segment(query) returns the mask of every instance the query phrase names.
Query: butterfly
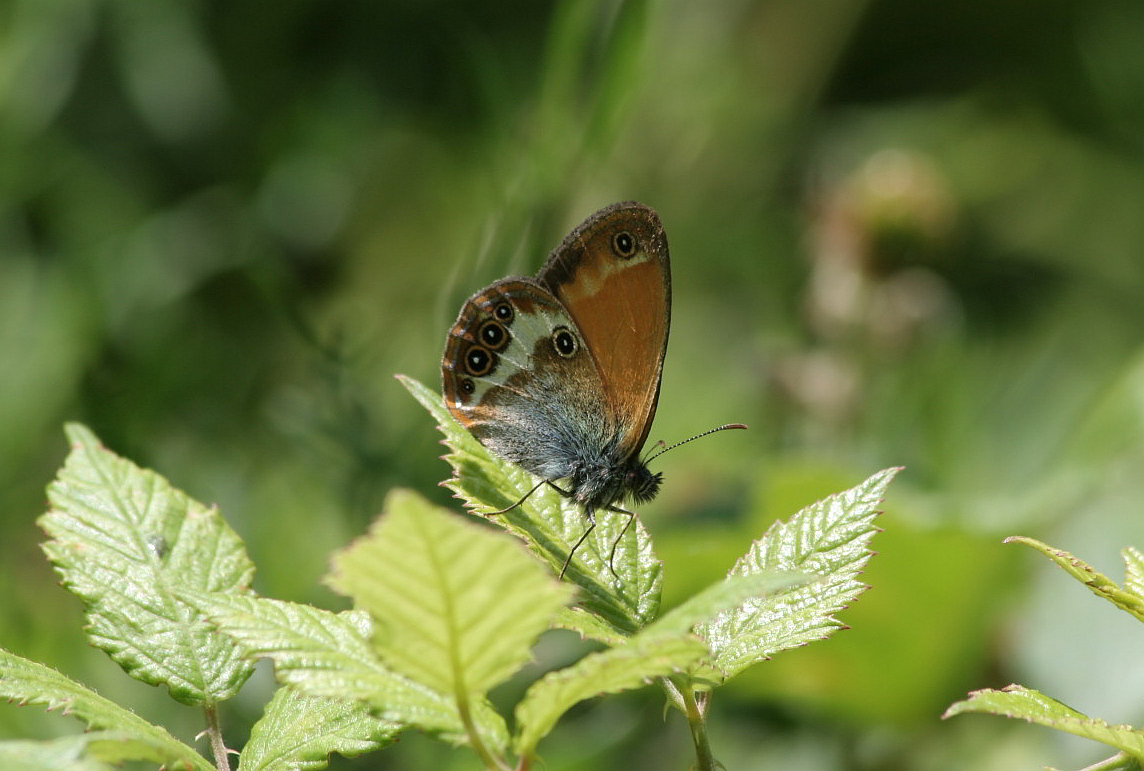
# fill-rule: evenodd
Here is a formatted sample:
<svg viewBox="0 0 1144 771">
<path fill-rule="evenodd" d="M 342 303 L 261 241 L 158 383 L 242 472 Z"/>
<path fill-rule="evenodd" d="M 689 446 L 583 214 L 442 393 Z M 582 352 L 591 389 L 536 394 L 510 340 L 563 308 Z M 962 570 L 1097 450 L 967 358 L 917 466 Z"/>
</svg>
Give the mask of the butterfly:
<svg viewBox="0 0 1144 771">
<path fill-rule="evenodd" d="M 449 412 L 488 450 L 539 477 L 541 481 L 510 510 L 546 483 L 582 507 L 590 526 L 570 550 L 560 576 L 595 525 L 595 513 L 601 509 L 629 515 L 621 537 L 636 515 L 620 506 L 629 499 L 642 504 L 657 496 L 663 473 L 653 473 L 640 455 L 655 416 L 669 331 L 671 286 L 668 244 L 658 213 L 640 202 L 622 202 L 601 209 L 575 228 L 551 254 L 535 278 L 502 278 L 468 298 L 448 334 L 442 362 L 443 395 Z"/>
</svg>

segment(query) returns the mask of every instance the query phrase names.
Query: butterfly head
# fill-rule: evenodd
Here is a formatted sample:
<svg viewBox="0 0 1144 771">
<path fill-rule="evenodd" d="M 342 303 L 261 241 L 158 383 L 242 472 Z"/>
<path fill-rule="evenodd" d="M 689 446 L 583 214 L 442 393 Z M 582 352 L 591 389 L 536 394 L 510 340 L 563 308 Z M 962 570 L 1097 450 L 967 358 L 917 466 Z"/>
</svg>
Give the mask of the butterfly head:
<svg viewBox="0 0 1144 771">
<path fill-rule="evenodd" d="M 643 461 L 637 456 L 632 456 L 625 461 L 618 458 L 599 457 L 590 459 L 580 458 L 574 465 L 574 469 L 568 477 L 570 487 L 568 495 L 590 512 L 620 505 L 630 498 L 637 503 L 645 503 L 653 499 L 658 493 L 663 474 L 651 472 Z"/>
<path fill-rule="evenodd" d="M 663 477 L 662 472 L 651 472 L 645 463 L 635 459 L 628 467 L 625 473 L 623 484 L 626 491 L 636 503 L 645 503 L 653 499 L 658 493 Z"/>
</svg>

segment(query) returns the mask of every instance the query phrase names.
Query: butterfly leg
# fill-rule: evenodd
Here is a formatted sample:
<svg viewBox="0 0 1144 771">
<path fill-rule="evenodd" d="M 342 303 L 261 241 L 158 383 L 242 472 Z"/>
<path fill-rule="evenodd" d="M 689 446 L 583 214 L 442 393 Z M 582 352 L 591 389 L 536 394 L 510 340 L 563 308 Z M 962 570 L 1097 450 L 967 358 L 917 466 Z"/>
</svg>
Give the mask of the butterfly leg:
<svg viewBox="0 0 1144 771">
<path fill-rule="evenodd" d="M 573 497 L 573 493 L 560 487 L 550 480 L 544 480 L 543 484 L 546 483 L 564 497 L 569 498 Z"/>
<path fill-rule="evenodd" d="M 590 525 L 572 547 L 560 571 L 558 578 L 563 579 L 565 573 L 570 564 L 575 553 L 596 526 L 595 514 L 591 511 L 585 511 L 590 521 Z"/>
<path fill-rule="evenodd" d="M 628 516 L 628 520 L 613 543 L 610 550 L 608 562 L 609 569 L 616 578 L 620 578 L 615 571 L 613 566 L 614 558 L 618 545 L 636 517 L 635 513 L 622 508 L 610 505 L 606 509 L 612 512 L 624 514 Z"/>
<path fill-rule="evenodd" d="M 545 483 L 552 484 L 547 480 L 542 480 L 534 486 L 531 490 L 518 500 L 509 506 L 499 510 L 484 513 L 484 516 L 493 516 L 502 515 L 521 505 Z"/>
<path fill-rule="evenodd" d="M 550 480 L 544 479 L 539 482 L 518 500 L 509 506 L 499 510 L 485 513 L 484 516 L 493 516 L 502 515 L 521 505 L 543 485 L 547 484 L 565 497 L 571 497 L 572 493 L 562 488 Z M 561 568 L 558 578 L 562 579 L 575 553 L 596 526 L 593 512 L 587 511 L 586 513 L 590 521 L 590 525 L 573 546 Z"/>
<path fill-rule="evenodd" d="M 590 525 L 572 547 L 561 569 L 558 577 L 562 579 L 575 553 L 584 542 L 596 526 L 596 522 L 593 509 L 585 509 L 584 513 L 590 521 Z M 549 486 L 566 498 L 573 498 L 573 492 L 564 489 L 550 480 L 545 480 Z"/>
<path fill-rule="evenodd" d="M 608 511 L 627 515 L 628 519 L 621 531 L 611 546 L 607 563 L 609 570 L 616 579 L 620 579 L 614 568 L 614 557 L 619 543 L 636 517 L 635 513 L 619 507 L 610 505 L 606 507 Z M 590 518 L 590 525 L 573 546 L 558 576 L 562 578 L 576 551 L 587 538 L 596 526 L 594 512 L 585 510 L 586 515 Z M 562 493 L 565 491 L 550 482 L 549 484 Z"/>
</svg>

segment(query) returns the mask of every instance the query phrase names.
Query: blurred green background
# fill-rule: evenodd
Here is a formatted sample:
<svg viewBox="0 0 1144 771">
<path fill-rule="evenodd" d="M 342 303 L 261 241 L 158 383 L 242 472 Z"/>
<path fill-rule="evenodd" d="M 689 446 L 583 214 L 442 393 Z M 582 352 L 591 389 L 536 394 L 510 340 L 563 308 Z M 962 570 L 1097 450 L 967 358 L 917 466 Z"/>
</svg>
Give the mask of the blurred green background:
<svg viewBox="0 0 1144 771">
<path fill-rule="evenodd" d="M 444 336 L 464 298 L 495 278 L 534 272 L 568 229 L 606 203 L 636 198 L 660 210 L 673 249 L 674 322 L 653 440 L 673 441 L 729 420 L 751 423 L 751 431 L 708 438 L 655 461 L 667 478 L 660 498 L 640 511 L 666 564 L 665 600 L 672 604 L 721 575 L 771 521 L 891 464 L 908 467 L 893 485 L 866 578 L 872 589 L 841 617 L 852 629 L 754 668 L 716 694 L 711 720 L 713 749 L 729 769 L 1007 769 L 1086 765 L 1108 753 L 1035 727 L 980 716 L 939 721 L 943 708 L 970 689 L 1019 681 L 1114 723 L 1144 723 L 1144 677 L 1136 624 L 1030 553 L 999 543 L 1005 534 L 1034 534 L 1119 576 L 1119 547 L 1144 542 L 1144 6 L 1137 0 L 818 0 L 613 2 L 5 0 L 0 8 L 0 646 L 76 677 L 192 741 L 202 716 L 129 679 L 81 639 L 82 607 L 60 587 L 37 546 L 44 490 L 66 453 L 61 422 L 83 420 L 110 447 L 221 510 L 249 545 L 262 594 L 340 608 L 343 601 L 319 584 L 330 553 L 364 530 L 391 486 L 410 486 L 447 504 L 437 431 L 391 375 L 401 371 L 436 386 Z M 654 689 L 582 705 L 540 746 L 548 769 L 685 769 L 692 760 L 686 726 Z M 334 768 L 474 769 L 475 758 L 408 733 L 396 747 Z M 0 736 L 43 737 L 79 730 L 74 720 L 0 704 Z M 223 715 L 231 745 L 241 746 L 273 683 L 264 670 Z M 564 661 L 576 643 L 555 635 L 539 647 L 542 666 Z M 497 697 L 512 705 L 519 682 Z"/>
</svg>

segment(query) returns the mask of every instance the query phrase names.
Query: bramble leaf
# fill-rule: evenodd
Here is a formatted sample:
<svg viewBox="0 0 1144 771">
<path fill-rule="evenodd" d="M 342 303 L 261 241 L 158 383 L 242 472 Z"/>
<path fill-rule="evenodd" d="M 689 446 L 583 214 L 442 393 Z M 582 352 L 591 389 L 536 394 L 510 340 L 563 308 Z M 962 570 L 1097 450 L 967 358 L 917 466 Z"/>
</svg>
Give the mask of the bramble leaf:
<svg viewBox="0 0 1144 771">
<path fill-rule="evenodd" d="M 404 726 L 415 726 L 457 744 L 464 740 L 466 730 L 454 699 L 393 671 L 380 660 L 370 641 L 373 631 L 369 617 L 363 610 L 335 613 L 307 605 L 263 598 L 197 594 L 187 596 L 251 657 L 268 657 L 274 664 L 277 680 L 311 697 L 355 700 L 367 705 L 380 719 L 389 723 L 394 733 Z M 497 714 L 482 700 L 474 709 L 477 725 L 482 727 L 484 741 L 499 748 L 507 745 L 507 730 Z"/>
<path fill-rule="evenodd" d="M 519 733 L 516 743 L 517 752 L 526 757 L 534 754 L 536 743 L 548 733 L 563 714 L 578 702 L 603 694 L 638 688 L 657 678 L 679 672 L 708 653 L 706 643 L 692 635 L 667 633 L 651 634 L 641 633 L 614 647 L 589 654 L 573 665 L 547 674 L 531 686 L 515 711 Z"/>
<path fill-rule="evenodd" d="M 599 616 L 577 606 L 570 606 L 561 609 L 553 618 L 552 627 L 578 632 L 582 638 L 598 641 L 610 646 L 617 645 L 628 639 L 628 634 L 619 631 Z"/>
<path fill-rule="evenodd" d="M 212 771 L 213 766 L 192 748 L 176 739 L 164 729 L 151 723 L 49 667 L 23 658 L 0 648 L 0 697 L 23 704 L 41 704 L 52 710 L 59 709 L 80 719 L 91 729 L 108 732 L 100 738 L 109 742 L 101 746 L 104 751 L 94 756 L 110 762 L 129 759 L 149 761 L 175 769 L 192 769 L 196 771 Z M 34 751 L 65 758 L 71 750 L 66 742 L 54 748 L 43 747 Z M 82 753 L 89 749 L 86 742 L 78 749 Z M 11 768 L 9 764 L 0 764 L 0 768 Z M 55 755 L 56 750 L 64 754 Z"/>
<path fill-rule="evenodd" d="M 398 726 L 374 716 L 366 702 L 345 699 L 308 696 L 290 687 L 280 687 L 266 707 L 263 716 L 252 728 L 249 740 L 242 750 L 238 771 L 314 771 L 327 767 L 330 754 L 336 752 L 347 757 L 353 757 L 382 748 L 394 741 Z"/>
<path fill-rule="evenodd" d="M 1139 761 L 1144 761 L 1144 732 L 1125 726 L 1113 726 L 1100 719 L 1089 717 L 1039 692 L 1016 685 L 1010 685 L 1002 690 L 988 689 L 971 692 L 968 699 L 957 702 L 950 706 L 943 715 L 943 719 L 966 713 L 986 713 L 1021 719 L 1068 733 L 1097 741 L 1125 752 Z"/>
<path fill-rule="evenodd" d="M 530 647 L 548 626 L 554 614 L 570 600 L 572 588 L 555 580 L 511 538 L 469 522 L 408 491 L 397 490 L 388 496 L 383 513 L 369 533 L 335 556 L 329 584 L 369 612 L 376 625 L 374 643 L 383 660 L 395 670 L 442 693 L 452 694 L 461 702 L 482 695 L 508 678 L 530 659 Z"/>
<path fill-rule="evenodd" d="M 1133 550 L 1125 550 L 1124 557 L 1126 564 L 1126 588 L 1121 588 L 1110 578 L 1098 572 L 1090 565 L 1065 551 L 1051 547 L 1035 539 L 1022 536 L 1013 536 L 1005 539 L 1005 543 L 1018 543 L 1026 545 L 1042 553 L 1063 569 L 1071 576 L 1086 585 L 1094 594 L 1107 600 L 1144 622 L 1144 596 L 1137 591 L 1140 553 Z"/>
<path fill-rule="evenodd" d="M 809 584 L 813 579 L 806 574 L 795 572 L 768 572 L 729 575 L 725 579 L 706 588 L 671 610 L 648 626 L 643 633 L 688 632 L 697 626 L 711 621 L 722 613 L 740 607 L 744 602 L 770 596 Z"/>
<path fill-rule="evenodd" d="M 513 509 L 488 519 L 525 540 L 531 550 L 558 572 L 572 547 L 590 525 L 581 508 L 545 484 L 528 496 L 540 480 L 522 469 L 491 454 L 448 413 L 441 395 L 410 378 L 398 375 L 398 379 L 434 417 L 450 451 L 445 457 L 455 475 L 445 483 L 475 514 L 498 511 L 529 497 Z M 662 581 L 662 564 L 654 555 L 650 536 L 638 518 L 624 531 L 629 517 L 620 513 L 601 511 L 596 513 L 597 526 L 578 549 L 564 576 L 582 589 L 576 604 L 604 620 L 624 635 L 635 633 L 658 613 Z M 608 565 L 613 545 L 616 544 L 614 561 Z M 580 630 L 589 637 L 589 630 Z"/>
<path fill-rule="evenodd" d="M 1144 598 L 1144 553 L 1133 547 L 1127 547 L 1122 552 L 1122 556 L 1125 563 L 1125 581 L 1124 588 L 1139 597 Z"/>
<path fill-rule="evenodd" d="M 800 572 L 812 578 L 813 582 L 760 598 L 748 599 L 734 609 L 720 613 L 714 620 L 698 625 L 695 631 L 709 643 L 713 654 L 708 665 L 695 673 L 696 677 L 717 683 L 780 651 L 824 638 L 843 625 L 832 615 L 846 607 L 867 587 L 856 579 L 872 554 L 868 544 L 878 530 L 873 522 L 886 489 L 898 469 L 886 469 L 851 489 L 831 496 L 801 510 L 786 523 L 776 522 L 731 569 L 728 576 L 781 572 Z"/>
<path fill-rule="evenodd" d="M 48 494 L 52 508 L 37 521 L 52 539 L 42 545 L 68 589 L 84 600 L 89 622 L 87 633 L 92 644 L 108 653 L 129 675 L 153 685 L 167 684 L 173 697 L 187 705 L 221 701 L 234 695 L 253 671 L 227 638 L 215 634 L 203 618 L 177 595 L 180 589 L 237 592 L 248 591 L 254 569 L 240 540 L 214 508 L 208 508 L 176 489 L 154 471 L 142 469 L 102 447 L 90 429 L 74 423 L 65 428 L 73 448 Z"/>
</svg>

